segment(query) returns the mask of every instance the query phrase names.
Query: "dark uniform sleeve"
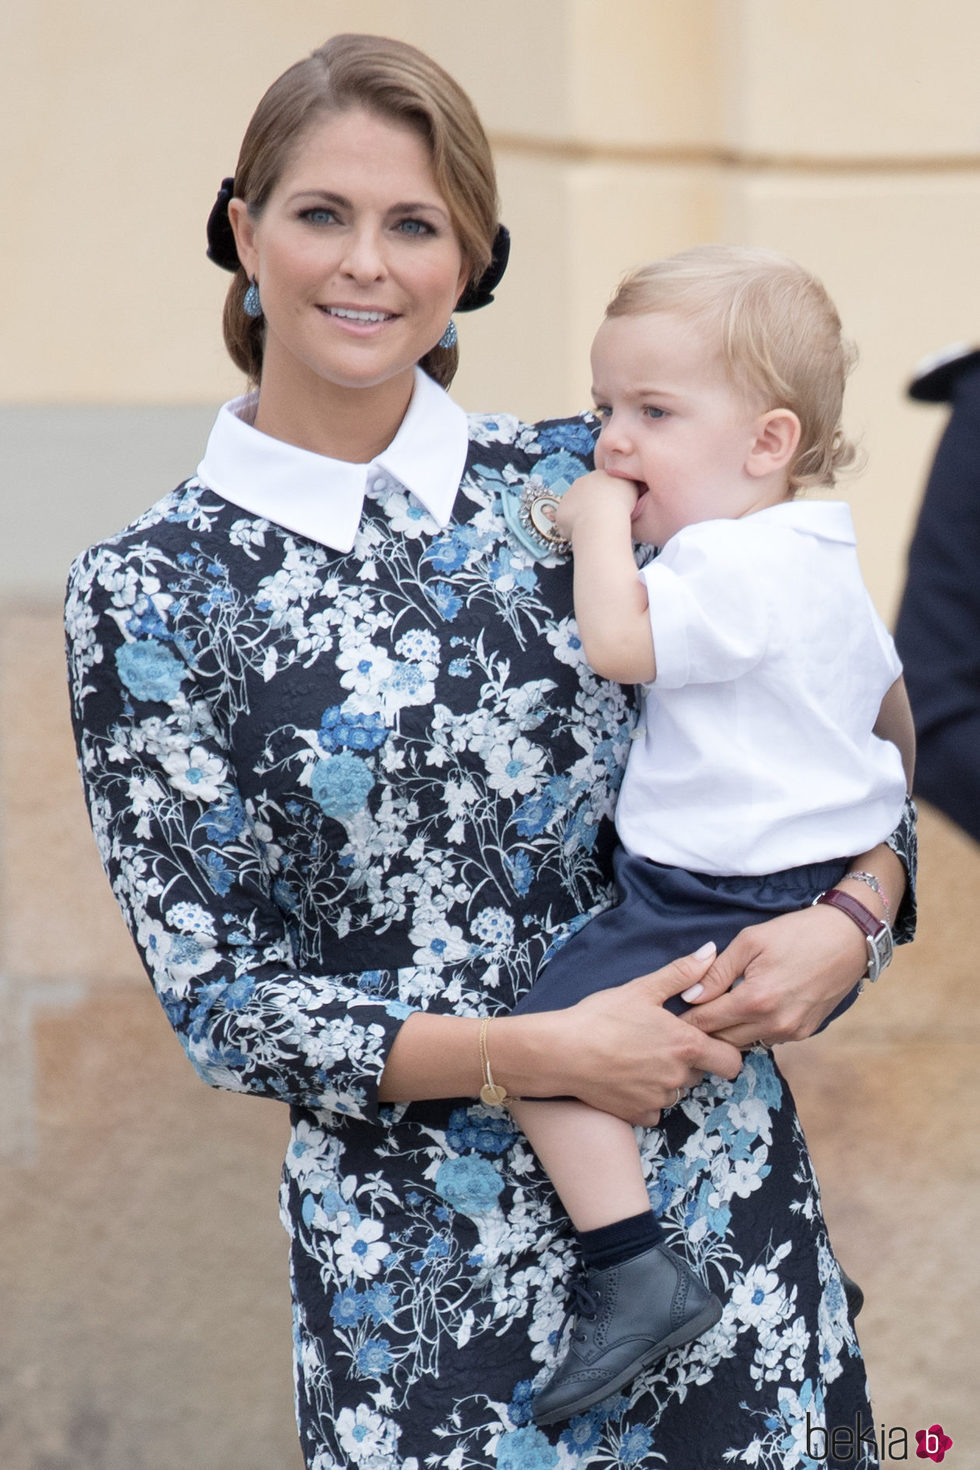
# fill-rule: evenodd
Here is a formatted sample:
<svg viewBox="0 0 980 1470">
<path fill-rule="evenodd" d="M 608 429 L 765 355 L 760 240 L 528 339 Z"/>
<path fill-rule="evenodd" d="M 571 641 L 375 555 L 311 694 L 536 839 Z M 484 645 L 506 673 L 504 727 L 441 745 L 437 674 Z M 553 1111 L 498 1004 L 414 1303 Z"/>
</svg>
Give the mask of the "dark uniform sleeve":
<svg viewBox="0 0 980 1470">
<path fill-rule="evenodd" d="M 903 664 L 917 734 L 916 793 L 930 801 L 975 838 L 980 841 L 980 351 L 974 349 L 942 362 L 913 381 L 909 396 L 925 401 L 949 401 L 952 410 L 932 465 L 909 555 L 907 580 L 896 630 L 896 642 Z"/>
</svg>

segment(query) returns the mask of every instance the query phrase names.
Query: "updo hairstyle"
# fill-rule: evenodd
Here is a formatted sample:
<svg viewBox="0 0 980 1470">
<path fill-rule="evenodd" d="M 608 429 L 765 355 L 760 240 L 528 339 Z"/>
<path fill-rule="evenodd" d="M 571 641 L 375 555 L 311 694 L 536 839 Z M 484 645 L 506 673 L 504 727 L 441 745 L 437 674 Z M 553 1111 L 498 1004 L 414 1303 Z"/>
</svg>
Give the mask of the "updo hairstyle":
<svg viewBox="0 0 980 1470">
<path fill-rule="evenodd" d="M 362 108 L 420 135 L 429 151 L 436 183 L 448 207 L 471 283 L 480 277 L 490 262 L 499 213 L 496 180 L 490 146 L 474 107 L 460 86 L 428 56 L 406 43 L 375 35 L 343 34 L 334 37 L 281 75 L 264 94 L 246 130 L 235 172 L 235 196 L 244 200 L 253 219 L 260 217 L 268 199 L 312 127 L 327 115 Z M 226 296 L 223 319 L 224 340 L 232 359 L 255 385 L 261 381 L 265 319 L 247 316 L 242 307 L 249 280 L 240 265 Z M 433 347 L 421 360 L 420 366 L 443 387 L 449 387 L 458 366 L 458 347 Z"/>
</svg>

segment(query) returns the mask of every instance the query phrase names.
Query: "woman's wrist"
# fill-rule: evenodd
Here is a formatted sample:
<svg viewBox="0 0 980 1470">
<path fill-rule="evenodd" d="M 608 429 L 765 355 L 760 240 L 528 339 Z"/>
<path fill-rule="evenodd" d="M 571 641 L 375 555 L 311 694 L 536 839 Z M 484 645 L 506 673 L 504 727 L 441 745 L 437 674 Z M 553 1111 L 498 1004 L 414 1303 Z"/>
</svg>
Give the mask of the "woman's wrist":
<svg viewBox="0 0 980 1470">
<path fill-rule="evenodd" d="M 876 875 L 857 870 L 846 874 L 835 886 L 858 902 L 876 918 L 882 920 L 891 926 L 891 905 L 886 892 Z"/>
<path fill-rule="evenodd" d="M 562 1040 L 564 1011 L 548 1011 L 516 1016 L 503 1015 L 493 1017 L 487 1032 L 486 1042 L 494 1081 L 504 1087 L 511 1098 L 551 1097 L 568 1092 L 568 1065 L 569 1045 Z"/>
<path fill-rule="evenodd" d="M 480 1064 L 483 1080 L 480 1090 L 480 1100 L 489 1106 L 501 1106 L 512 1097 L 503 1084 L 496 1081 L 493 1074 L 489 1055 L 488 1036 L 491 1018 L 485 1015 L 480 1022 L 479 1041 Z"/>
<path fill-rule="evenodd" d="M 883 906 L 885 919 L 891 927 L 892 918 L 891 907 L 886 891 L 874 873 L 856 868 L 846 875 L 851 884 L 861 883 L 877 896 Z"/>
<path fill-rule="evenodd" d="M 835 885 L 854 898 L 891 927 L 905 893 L 907 875 L 904 866 L 895 852 L 885 844 L 881 844 L 870 852 L 859 856 L 852 861 L 846 874 Z"/>
<path fill-rule="evenodd" d="M 832 888 L 821 894 L 814 900 L 814 904 L 835 908 L 849 918 L 866 938 L 867 966 L 858 987 L 859 994 L 866 980 L 874 982 L 891 961 L 893 953 L 890 900 L 883 884 L 874 872 L 853 865 L 847 874 Z"/>
</svg>

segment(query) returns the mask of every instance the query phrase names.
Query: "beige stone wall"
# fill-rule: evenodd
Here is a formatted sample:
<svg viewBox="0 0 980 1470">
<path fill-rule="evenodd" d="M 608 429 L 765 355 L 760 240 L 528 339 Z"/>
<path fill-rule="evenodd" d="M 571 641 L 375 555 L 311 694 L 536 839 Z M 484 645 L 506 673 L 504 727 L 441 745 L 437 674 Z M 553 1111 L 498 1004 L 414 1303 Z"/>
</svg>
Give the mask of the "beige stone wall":
<svg viewBox="0 0 980 1470">
<path fill-rule="evenodd" d="M 612 283 L 631 263 L 706 238 L 745 240 L 787 249 L 824 275 L 863 354 L 851 394 L 850 421 L 865 443 L 869 467 L 852 489 L 868 579 L 886 617 L 895 609 L 909 529 L 942 414 L 905 403 L 904 383 L 919 358 L 953 340 L 980 338 L 975 262 L 980 223 L 980 124 L 976 80 L 980 11 L 968 0 L 676 0 L 440 0 L 303 0 L 273 7 L 260 0 L 163 0 L 143 6 L 116 0 L 7 0 L 0 16 L 0 104 L 5 142 L 0 161 L 7 348 L 0 359 L 0 404 L 189 404 L 216 402 L 239 386 L 220 345 L 218 318 L 225 279 L 202 258 L 203 221 L 221 175 L 231 171 L 243 125 L 262 88 L 285 66 L 334 30 L 356 28 L 408 38 L 437 55 L 470 89 L 495 140 L 506 216 L 515 237 L 513 268 L 494 310 L 461 323 L 465 358 L 457 393 L 464 405 L 538 415 L 571 411 L 588 401 L 587 345 Z"/>
</svg>

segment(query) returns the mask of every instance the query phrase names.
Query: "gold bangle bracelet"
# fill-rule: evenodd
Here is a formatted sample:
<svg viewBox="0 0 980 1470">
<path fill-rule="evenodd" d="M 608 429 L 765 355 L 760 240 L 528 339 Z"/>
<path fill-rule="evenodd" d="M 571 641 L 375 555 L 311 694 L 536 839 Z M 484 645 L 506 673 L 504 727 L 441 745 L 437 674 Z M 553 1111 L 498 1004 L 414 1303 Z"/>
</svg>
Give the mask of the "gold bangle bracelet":
<svg viewBox="0 0 980 1470">
<path fill-rule="evenodd" d="M 501 1106 L 506 1102 L 508 1095 L 505 1087 L 495 1083 L 491 1070 L 487 1046 L 487 1033 L 490 1022 L 490 1017 L 482 1017 L 479 1034 L 479 1047 L 481 1067 L 484 1077 L 484 1081 L 479 1094 L 482 1101 L 489 1106 Z"/>
</svg>

